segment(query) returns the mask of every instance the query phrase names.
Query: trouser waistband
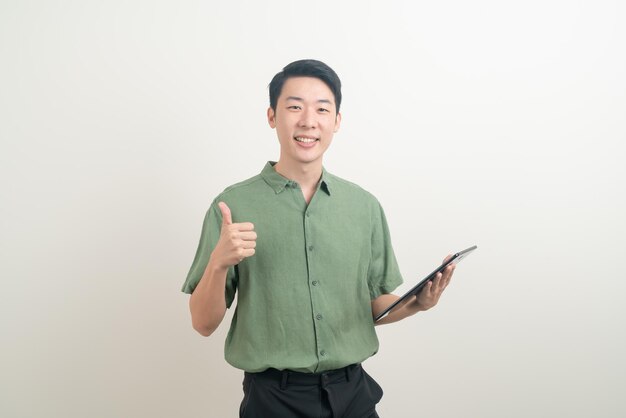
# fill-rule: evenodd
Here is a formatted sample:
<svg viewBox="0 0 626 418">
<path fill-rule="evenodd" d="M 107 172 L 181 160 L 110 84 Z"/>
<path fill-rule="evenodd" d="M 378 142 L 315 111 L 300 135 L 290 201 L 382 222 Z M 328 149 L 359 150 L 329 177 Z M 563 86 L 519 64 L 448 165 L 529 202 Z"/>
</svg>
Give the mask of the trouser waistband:
<svg viewBox="0 0 626 418">
<path fill-rule="evenodd" d="M 285 389 L 289 385 L 319 385 L 323 386 L 343 380 L 350 381 L 351 377 L 362 367 L 357 363 L 343 368 L 317 373 L 306 373 L 287 370 L 279 370 L 272 368 L 266 370 L 262 372 L 254 373 L 244 373 L 257 377 L 266 378 L 272 380 L 276 380 L 280 382 L 281 389 Z"/>
</svg>

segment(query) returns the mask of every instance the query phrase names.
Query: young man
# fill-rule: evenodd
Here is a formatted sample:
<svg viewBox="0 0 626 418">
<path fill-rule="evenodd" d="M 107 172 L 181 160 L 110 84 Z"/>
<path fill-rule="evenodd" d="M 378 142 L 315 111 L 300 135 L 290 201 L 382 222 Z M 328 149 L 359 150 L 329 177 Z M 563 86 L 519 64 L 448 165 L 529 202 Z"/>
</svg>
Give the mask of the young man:
<svg viewBox="0 0 626 418">
<path fill-rule="evenodd" d="M 240 417 L 377 417 L 375 407 L 383 395 L 381 388 L 363 369 L 360 363 L 376 353 L 379 347 L 372 318 L 399 297 L 390 293 L 402 282 L 382 208 L 373 196 L 356 185 L 330 174 L 322 165 L 323 157 L 340 125 L 341 83 L 335 72 L 321 61 L 301 60 L 287 65 L 270 83 L 270 107 L 267 112 L 269 126 L 276 130 L 280 146 L 279 162 L 268 162 L 259 175 L 227 188 L 214 200 L 205 217 L 200 244 L 182 291 L 191 293 L 190 304 L 193 328 L 208 337 L 219 325 L 238 292 L 238 303 L 225 344 L 225 358 L 232 365 L 244 371 L 244 397 L 240 410 Z M 451 265 L 411 301 L 396 309 L 377 324 L 394 322 L 434 306 L 449 282 L 454 269 Z"/>
</svg>

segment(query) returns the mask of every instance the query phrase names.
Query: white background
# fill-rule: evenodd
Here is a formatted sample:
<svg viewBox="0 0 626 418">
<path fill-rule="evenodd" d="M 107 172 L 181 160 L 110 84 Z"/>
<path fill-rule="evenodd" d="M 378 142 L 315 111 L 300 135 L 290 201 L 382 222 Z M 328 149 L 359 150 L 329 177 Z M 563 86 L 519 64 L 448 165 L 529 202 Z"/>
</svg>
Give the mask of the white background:
<svg viewBox="0 0 626 418">
<path fill-rule="evenodd" d="M 626 341 L 623 258 L 626 247 L 625 145 L 626 137 L 626 8 L 623 1 L 453 1 L 423 2 L 267 1 L 200 2 L 180 1 L 0 1 L 0 6 L 0 253 L 2 290 L 0 294 L 0 415 L 4 417 L 235 417 L 241 397 L 241 373 L 224 363 L 222 349 L 230 316 L 215 335 L 205 340 L 191 329 L 186 296 L 179 291 L 194 255 L 205 210 L 222 188 L 260 172 L 265 161 L 278 158 L 278 141 L 266 122 L 267 86 L 272 76 L 293 59 L 314 58 L 330 63 L 344 81 L 343 125 L 325 159 L 327 170 L 362 185 L 377 196 L 385 208 L 406 289 L 448 253 L 478 243 L 479 251 L 462 263 L 439 307 L 398 324 L 378 328 L 382 348 L 365 366 L 386 390 L 378 412 L 384 417 L 625 417 Z"/>
</svg>

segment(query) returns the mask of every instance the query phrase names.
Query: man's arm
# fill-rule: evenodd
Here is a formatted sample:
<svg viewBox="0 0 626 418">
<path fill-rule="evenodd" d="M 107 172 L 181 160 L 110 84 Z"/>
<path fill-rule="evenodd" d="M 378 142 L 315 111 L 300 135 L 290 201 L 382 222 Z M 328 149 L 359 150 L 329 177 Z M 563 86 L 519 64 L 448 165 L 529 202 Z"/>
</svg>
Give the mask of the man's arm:
<svg viewBox="0 0 626 418">
<path fill-rule="evenodd" d="M 220 202 L 219 206 L 222 213 L 222 225 L 219 240 L 209 259 L 207 266 L 201 279 L 190 297 L 190 307 L 193 328 L 205 337 L 212 334 L 222 321 L 225 315 L 226 309 L 225 290 L 227 273 L 229 268 L 239 263 L 245 258 L 255 254 L 256 236 L 253 223 L 233 223 L 230 210 L 225 203 Z"/>
<path fill-rule="evenodd" d="M 429 281 L 419 293 L 415 297 L 409 298 L 397 306 L 392 310 L 383 318 L 375 323 L 375 325 L 381 325 L 399 321 L 418 312 L 427 310 L 435 306 L 438 302 L 441 295 L 450 282 L 455 266 L 453 262 L 441 273 L 437 274 L 434 280 Z M 373 319 L 387 307 L 399 299 L 399 296 L 392 294 L 382 294 L 371 302 Z M 450 256 L 443 261 L 445 262 Z"/>
<path fill-rule="evenodd" d="M 197 332 L 204 336 L 210 336 L 217 328 L 223 319 L 226 311 L 225 288 L 226 276 L 229 267 L 221 268 L 210 261 L 214 258 L 212 256 L 200 281 L 191 295 L 189 304 L 192 318 L 192 326 Z"/>
</svg>

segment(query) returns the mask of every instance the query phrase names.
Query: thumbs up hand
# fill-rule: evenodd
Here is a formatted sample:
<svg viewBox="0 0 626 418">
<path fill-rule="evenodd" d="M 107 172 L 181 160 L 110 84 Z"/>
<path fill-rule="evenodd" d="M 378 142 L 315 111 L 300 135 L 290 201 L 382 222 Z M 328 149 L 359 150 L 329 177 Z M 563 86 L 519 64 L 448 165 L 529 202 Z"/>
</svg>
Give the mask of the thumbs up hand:
<svg viewBox="0 0 626 418">
<path fill-rule="evenodd" d="M 230 208 L 223 202 L 219 202 L 218 205 L 222 214 L 222 223 L 220 237 L 216 246 L 211 255 L 211 259 L 221 268 L 226 269 L 239 263 L 244 259 L 255 254 L 256 240 L 257 236 L 254 230 L 254 226 L 251 222 L 237 223 L 233 223 Z"/>
</svg>

